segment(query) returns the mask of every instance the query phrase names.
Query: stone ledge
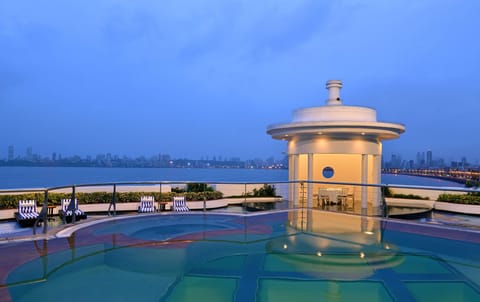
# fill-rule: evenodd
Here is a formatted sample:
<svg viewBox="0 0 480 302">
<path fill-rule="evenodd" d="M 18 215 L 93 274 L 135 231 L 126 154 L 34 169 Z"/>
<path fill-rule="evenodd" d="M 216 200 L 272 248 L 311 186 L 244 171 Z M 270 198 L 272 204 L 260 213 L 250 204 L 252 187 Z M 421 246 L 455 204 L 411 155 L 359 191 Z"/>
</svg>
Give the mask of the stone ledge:
<svg viewBox="0 0 480 302">
<path fill-rule="evenodd" d="M 388 206 L 394 206 L 409 207 L 422 208 L 426 208 L 430 209 L 434 208 L 435 200 L 412 199 L 394 198 L 385 198 L 386 202 Z"/>
<path fill-rule="evenodd" d="M 462 204 L 444 202 L 440 202 L 439 201 L 435 202 L 434 209 L 436 210 L 452 212 L 465 214 L 474 215 L 480 215 L 480 205 Z"/>
</svg>

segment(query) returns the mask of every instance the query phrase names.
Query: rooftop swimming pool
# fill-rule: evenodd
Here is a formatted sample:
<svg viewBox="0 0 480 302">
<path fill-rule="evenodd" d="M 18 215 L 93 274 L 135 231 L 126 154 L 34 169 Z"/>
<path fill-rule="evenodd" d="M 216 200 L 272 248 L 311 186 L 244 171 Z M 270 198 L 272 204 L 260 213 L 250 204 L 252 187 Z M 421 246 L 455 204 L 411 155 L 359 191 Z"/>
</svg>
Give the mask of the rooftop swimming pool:
<svg viewBox="0 0 480 302">
<path fill-rule="evenodd" d="M 54 239 L 5 243 L 0 245 L 0 301 L 49 301 L 66 299 L 70 301 L 331 301 L 480 301 L 480 231 L 466 230 L 316 210 L 291 210 L 250 214 L 220 213 L 154 214 L 116 217 L 63 230 Z"/>
</svg>

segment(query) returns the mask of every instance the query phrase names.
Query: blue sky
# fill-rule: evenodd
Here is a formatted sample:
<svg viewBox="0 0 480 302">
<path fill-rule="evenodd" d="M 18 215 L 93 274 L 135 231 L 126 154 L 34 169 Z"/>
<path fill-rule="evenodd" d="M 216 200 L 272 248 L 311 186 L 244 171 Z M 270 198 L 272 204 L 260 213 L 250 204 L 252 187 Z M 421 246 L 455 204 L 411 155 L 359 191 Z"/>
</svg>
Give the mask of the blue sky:
<svg viewBox="0 0 480 302">
<path fill-rule="evenodd" d="M 405 123 L 407 131 L 399 140 L 384 142 L 384 154 L 398 153 L 413 159 L 417 151 L 433 150 L 434 157 L 456 160 L 465 155 L 471 163 L 480 160 L 478 139 L 480 103 L 480 42 L 478 38 L 480 1 L 474 0 L 363 1 L 359 0 L 275 0 L 209 0 L 116 1 L 112 0 L 81 1 L 77 0 L 0 0 L 0 156 L 6 157 L 8 145 L 14 145 L 17 154 L 24 154 L 27 147 L 32 147 L 35 154 L 49 155 L 54 151 L 63 155 L 108 153 L 131 156 L 167 153 L 175 157 L 197 158 L 217 155 L 246 158 L 274 156 L 279 159 L 286 148 L 285 142 L 272 140 L 266 133 L 266 127 L 271 124 L 291 121 L 293 109 L 323 105 L 326 98 L 325 81 L 339 78 L 344 84 L 342 95 L 345 105 L 358 105 L 376 108 L 379 121 Z"/>
</svg>

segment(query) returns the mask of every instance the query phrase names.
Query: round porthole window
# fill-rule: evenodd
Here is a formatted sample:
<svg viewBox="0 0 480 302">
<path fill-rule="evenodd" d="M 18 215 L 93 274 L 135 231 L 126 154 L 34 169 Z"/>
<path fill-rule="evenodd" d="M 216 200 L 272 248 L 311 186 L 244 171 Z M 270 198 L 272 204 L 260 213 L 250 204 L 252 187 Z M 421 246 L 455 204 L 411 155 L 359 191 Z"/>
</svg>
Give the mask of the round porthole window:
<svg viewBox="0 0 480 302">
<path fill-rule="evenodd" d="M 323 176 L 323 177 L 328 178 L 329 178 L 333 177 L 334 173 L 334 169 L 330 167 L 325 167 L 322 172 Z"/>
</svg>

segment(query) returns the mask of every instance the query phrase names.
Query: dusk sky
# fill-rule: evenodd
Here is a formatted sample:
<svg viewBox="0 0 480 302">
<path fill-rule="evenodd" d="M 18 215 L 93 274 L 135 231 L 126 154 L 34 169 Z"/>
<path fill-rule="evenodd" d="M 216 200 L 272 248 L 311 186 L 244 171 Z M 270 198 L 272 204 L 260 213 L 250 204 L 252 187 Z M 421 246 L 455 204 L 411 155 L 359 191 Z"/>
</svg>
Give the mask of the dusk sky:
<svg viewBox="0 0 480 302">
<path fill-rule="evenodd" d="M 131 156 L 169 154 L 176 158 L 186 157 L 194 159 L 216 156 L 249 158 L 273 156 L 280 159 L 286 148 L 286 142 L 273 140 L 266 132 L 267 125 L 290 122 L 295 109 L 323 105 L 327 96 L 325 82 L 330 79 L 341 79 L 344 85 L 341 92 L 344 104 L 374 107 L 379 121 L 403 123 L 407 130 L 397 141 L 385 141 L 383 150 L 387 160 L 393 152 L 413 160 L 417 151 L 433 150 L 434 159 L 459 160 L 464 155 L 472 163 L 480 161 L 480 37 L 480 0 L 379 0 L 375 1 L 353 0 L 261 0 L 190 0 L 135 1 L 105 0 L 0 0 L 0 158 L 6 158 L 8 145 L 14 145 L 16 155 L 24 155 L 28 146 L 45 157 L 57 152 L 65 156 L 107 153 Z"/>
</svg>

